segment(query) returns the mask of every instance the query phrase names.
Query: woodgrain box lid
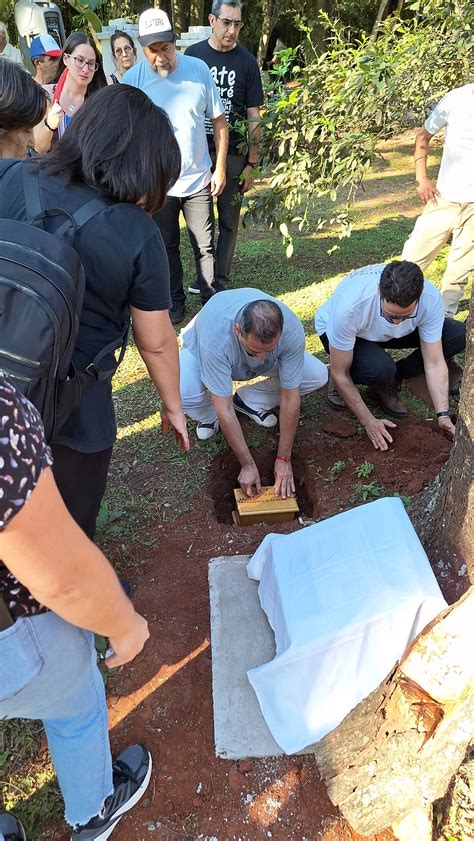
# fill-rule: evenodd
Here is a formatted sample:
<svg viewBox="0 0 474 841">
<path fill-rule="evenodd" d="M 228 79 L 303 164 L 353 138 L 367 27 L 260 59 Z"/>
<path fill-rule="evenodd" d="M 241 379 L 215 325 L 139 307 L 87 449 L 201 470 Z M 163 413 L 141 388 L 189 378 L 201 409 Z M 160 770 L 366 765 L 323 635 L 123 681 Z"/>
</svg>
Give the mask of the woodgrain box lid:
<svg viewBox="0 0 474 841">
<path fill-rule="evenodd" d="M 296 500 L 294 497 L 283 499 L 275 497 L 274 490 L 274 486 L 266 486 L 261 488 L 261 493 L 255 497 L 247 497 L 241 489 L 234 489 L 234 494 L 239 515 L 242 518 L 249 516 L 283 513 L 288 512 L 295 513 L 299 513 L 299 508 Z"/>
</svg>

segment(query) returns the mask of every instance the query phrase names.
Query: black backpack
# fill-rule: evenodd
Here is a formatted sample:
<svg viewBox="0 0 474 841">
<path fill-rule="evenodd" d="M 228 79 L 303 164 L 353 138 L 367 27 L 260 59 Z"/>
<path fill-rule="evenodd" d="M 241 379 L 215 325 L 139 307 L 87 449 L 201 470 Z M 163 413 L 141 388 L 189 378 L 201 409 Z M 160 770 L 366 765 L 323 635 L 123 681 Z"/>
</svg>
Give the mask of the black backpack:
<svg viewBox="0 0 474 841">
<path fill-rule="evenodd" d="M 38 174 L 22 163 L 7 161 L 0 164 L 0 173 L 13 166 L 22 167 L 27 223 L 0 218 L 0 370 L 38 409 L 41 414 L 48 442 L 52 441 L 71 413 L 77 408 L 82 393 L 93 380 L 103 381 L 111 378 L 124 356 L 128 335 L 128 323 L 119 340 L 107 345 L 89 364 L 85 372 L 77 372 L 72 359 L 82 308 L 86 280 L 81 260 L 73 245 L 77 231 L 108 205 L 107 200 L 93 199 L 72 215 L 62 209 L 42 210 Z M 45 231 L 43 225 L 45 218 L 57 216 L 66 220 L 54 234 Z M 102 370 L 101 361 L 120 347 L 122 351 L 112 369 Z"/>
</svg>

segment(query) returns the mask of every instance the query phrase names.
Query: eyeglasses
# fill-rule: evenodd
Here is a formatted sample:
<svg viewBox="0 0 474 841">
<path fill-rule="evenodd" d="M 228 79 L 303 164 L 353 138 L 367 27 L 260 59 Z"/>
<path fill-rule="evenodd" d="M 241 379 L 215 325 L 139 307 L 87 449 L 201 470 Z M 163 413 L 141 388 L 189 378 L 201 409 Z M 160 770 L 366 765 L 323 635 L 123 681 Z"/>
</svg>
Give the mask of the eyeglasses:
<svg viewBox="0 0 474 841">
<path fill-rule="evenodd" d="M 123 47 L 119 47 L 114 50 L 115 55 L 120 56 L 124 55 L 128 55 L 133 52 L 134 48 L 130 46 L 127 46 Z"/>
<path fill-rule="evenodd" d="M 64 54 L 68 57 L 73 59 L 76 65 L 79 69 L 83 69 L 86 65 L 91 72 L 95 72 L 99 67 L 98 62 L 92 60 L 88 61 L 82 57 L 78 56 L 73 56 L 70 54 Z"/>
<path fill-rule="evenodd" d="M 218 17 L 217 15 L 217 19 L 227 28 L 231 28 L 233 26 L 237 29 L 239 29 L 243 27 L 243 22 L 239 20 L 232 20 L 224 18 Z"/>
<path fill-rule="evenodd" d="M 416 308 L 412 315 L 394 316 L 388 315 L 383 311 L 382 304 L 380 298 L 380 313 L 381 317 L 385 319 L 388 323 L 393 324 L 416 318 L 418 313 L 419 305 L 419 300 L 418 300 Z"/>
</svg>

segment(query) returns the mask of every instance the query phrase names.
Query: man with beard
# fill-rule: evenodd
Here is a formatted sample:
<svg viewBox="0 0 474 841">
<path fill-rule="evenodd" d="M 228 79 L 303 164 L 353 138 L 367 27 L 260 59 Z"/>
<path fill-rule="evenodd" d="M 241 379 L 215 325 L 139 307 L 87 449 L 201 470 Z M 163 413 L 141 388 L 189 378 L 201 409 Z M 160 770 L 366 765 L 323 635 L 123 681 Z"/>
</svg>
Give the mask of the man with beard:
<svg viewBox="0 0 474 841">
<path fill-rule="evenodd" d="M 35 70 L 34 80 L 42 86 L 54 83 L 58 74 L 59 65 L 59 61 L 61 54 L 61 49 L 51 35 L 45 34 L 36 37 L 32 40 L 29 51 L 31 61 Z"/>
<path fill-rule="evenodd" d="M 185 295 L 183 287 L 183 269 L 180 256 L 179 214 L 183 212 L 194 253 L 201 300 L 204 305 L 214 294 L 215 266 L 213 199 L 224 190 L 228 135 L 224 108 L 208 67 L 199 59 L 176 54 L 174 33 L 168 16 L 158 8 L 147 10 L 140 15 L 138 36 L 146 59 L 125 73 L 123 81 L 144 91 L 154 103 L 164 109 L 170 118 L 181 153 L 181 175 L 168 195 L 168 200 L 155 218 L 164 240 L 169 260 L 172 307 L 169 312 L 172 323 L 176 324 L 183 320 L 185 311 Z M 216 151 L 216 165 L 212 174 L 205 128 L 205 117 L 212 121 Z"/>
<path fill-rule="evenodd" d="M 227 287 L 238 231 L 242 197 L 251 187 L 254 168 L 258 165 L 258 147 L 260 136 L 260 109 L 264 100 L 259 68 L 255 57 L 237 42 L 243 25 L 241 0 L 214 0 L 209 20 L 212 30 L 212 37 L 186 48 L 185 54 L 202 59 L 209 67 L 222 99 L 229 124 L 229 152 L 227 158 L 226 185 L 217 202 L 219 233 L 216 250 L 216 287 L 219 291 Z M 211 156 L 214 160 L 215 152 L 211 124 L 206 125 Z M 193 285 L 189 287 L 189 292 L 200 292 Z M 246 128 L 243 136 L 242 124 Z"/>
</svg>

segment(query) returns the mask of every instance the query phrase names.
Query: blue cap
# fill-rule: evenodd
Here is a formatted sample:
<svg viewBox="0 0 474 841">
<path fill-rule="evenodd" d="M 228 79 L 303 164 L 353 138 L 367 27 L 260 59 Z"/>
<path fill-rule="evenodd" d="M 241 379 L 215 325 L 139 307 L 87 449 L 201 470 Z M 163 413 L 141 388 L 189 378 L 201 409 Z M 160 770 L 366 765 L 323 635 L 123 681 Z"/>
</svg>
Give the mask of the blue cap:
<svg viewBox="0 0 474 841">
<path fill-rule="evenodd" d="M 32 59 L 45 55 L 56 57 L 60 56 L 62 51 L 52 36 L 48 34 L 44 34 L 34 38 L 31 43 L 29 52 L 31 60 Z"/>
</svg>

